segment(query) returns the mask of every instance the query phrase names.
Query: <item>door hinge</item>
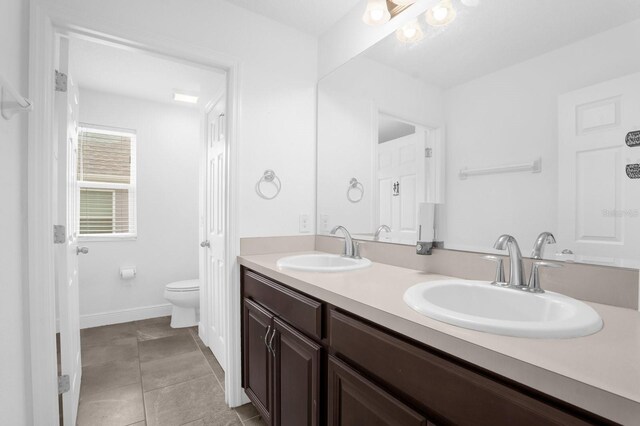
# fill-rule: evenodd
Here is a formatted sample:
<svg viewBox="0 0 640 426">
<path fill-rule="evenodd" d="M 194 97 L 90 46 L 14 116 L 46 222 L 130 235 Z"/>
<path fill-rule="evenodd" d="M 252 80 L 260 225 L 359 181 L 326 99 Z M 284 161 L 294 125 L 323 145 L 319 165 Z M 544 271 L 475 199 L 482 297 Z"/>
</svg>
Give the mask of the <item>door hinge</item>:
<svg viewBox="0 0 640 426">
<path fill-rule="evenodd" d="M 63 225 L 54 225 L 54 244 L 62 244 L 66 242 L 66 227 Z"/>
<path fill-rule="evenodd" d="M 70 379 L 69 375 L 60 375 L 62 376 L 58 376 L 58 394 L 62 394 L 68 392 L 70 389 Z"/>
<path fill-rule="evenodd" d="M 433 155 L 433 149 L 431 148 L 425 148 L 425 158 L 431 158 Z"/>
<path fill-rule="evenodd" d="M 59 92 L 67 92 L 67 85 L 68 79 L 67 75 L 56 70 L 55 71 L 55 90 Z"/>
</svg>

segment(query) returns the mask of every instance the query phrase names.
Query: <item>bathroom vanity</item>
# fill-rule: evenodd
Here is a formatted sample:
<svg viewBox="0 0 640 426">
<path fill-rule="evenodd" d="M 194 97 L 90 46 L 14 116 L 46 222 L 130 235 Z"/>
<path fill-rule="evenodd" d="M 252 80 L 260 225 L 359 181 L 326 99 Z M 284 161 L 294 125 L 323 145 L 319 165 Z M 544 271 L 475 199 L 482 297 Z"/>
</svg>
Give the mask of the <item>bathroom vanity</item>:
<svg viewBox="0 0 640 426">
<path fill-rule="evenodd" d="M 437 275 L 376 263 L 369 269 L 355 272 L 326 274 L 283 270 L 275 266 L 280 255 L 241 256 L 243 387 L 267 423 L 281 425 L 375 425 L 379 424 L 416 425 L 468 424 L 477 425 L 563 425 L 628 423 L 628 419 L 640 414 L 640 403 L 613 394 L 607 386 L 595 387 L 578 374 L 605 381 L 614 387 L 624 372 L 608 376 L 612 369 L 600 366 L 604 376 L 584 369 L 597 364 L 604 348 L 595 348 L 589 355 L 583 349 L 623 335 L 614 326 L 626 322 L 633 330 L 640 331 L 640 319 L 635 311 L 598 305 L 597 310 L 612 329 L 579 339 L 551 340 L 525 339 L 494 335 L 455 327 L 419 315 L 403 304 L 401 296 L 405 289 L 418 282 L 444 278 Z M 610 349 L 614 364 L 623 357 L 633 357 L 634 349 L 625 355 Z"/>
<path fill-rule="evenodd" d="M 562 2 L 568 13 L 559 13 L 559 2 L 535 3 L 496 0 L 483 2 L 450 2 L 458 11 L 456 20 L 439 29 L 420 17 L 407 23 L 420 37 L 406 41 L 401 27 L 320 79 L 317 88 L 317 121 L 315 239 L 307 249 L 286 248 L 273 241 L 253 243 L 271 251 L 249 250 L 240 257 L 242 282 L 244 388 L 269 424 L 304 425 L 450 424 L 493 425 L 640 424 L 640 317 L 639 308 L 640 232 L 640 182 L 629 170 L 640 168 L 640 147 L 627 141 L 640 131 L 640 58 L 637 54 L 640 27 L 631 2 L 610 2 L 606 11 L 587 7 L 587 2 Z M 554 312 L 525 298 L 548 291 L 572 298 Z M 550 334 L 545 325 L 566 325 L 570 316 L 581 322 L 569 333 Z M 402 300 L 408 289 L 424 282 L 412 300 L 431 299 L 411 306 Z M 521 293 L 507 294 L 486 285 L 491 280 Z M 435 307 L 453 307 L 468 316 L 446 315 Z M 506 321 L 521 334 L 497 335 Z M 429 282 L 451 279 L 457 283 L 439 283 L 439 294 Z M 462 280 L 483 280 L 476 289 Z M 324 252 L 322 256 L 303 255 L 305 250 Z M 481 325 L 481 316 L 496 323 Z M 522 334 L 528 327 L 541 334 Z M 535 25 L 514 25 L 517 19 Z M 374 261 L 366 266 L 359 257 Z M 573 314 L 584 307 L 585 316 Z"/>
</svg>

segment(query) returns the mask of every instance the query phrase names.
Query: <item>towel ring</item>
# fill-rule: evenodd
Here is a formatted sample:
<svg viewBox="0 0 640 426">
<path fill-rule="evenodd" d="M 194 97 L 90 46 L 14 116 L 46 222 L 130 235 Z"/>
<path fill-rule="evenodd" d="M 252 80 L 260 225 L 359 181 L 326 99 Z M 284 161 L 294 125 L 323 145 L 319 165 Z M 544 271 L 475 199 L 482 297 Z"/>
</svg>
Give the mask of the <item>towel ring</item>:
<svg viewBox="0 0 640 426">
<path fill-rule="evenodd" d="M 256 193 L 262 198 L 267 200 L 271 200 L 278 196 L 280 192 L 281 188 L 281 182 L 279 178 L 273 170 L 267 169 L 259 180 L 255 186 Z M 272 183 L 276 188 L 276 192 L 274 195 L 270 196 L 265 195 L 262 191 L 261 186 L 262 183 Z"/>
<path fill-rule="evenodd" d="M 363 199 L 364 195 L 364 188 L 363 184 L 354 177 L 350 179 L 349 185 L 347 189 L 347 196 L 348 200 L 352 203 L 358 203 Z M 360 195 L 352 196 L 352 190 L 358 190 Z"/>
</svg>

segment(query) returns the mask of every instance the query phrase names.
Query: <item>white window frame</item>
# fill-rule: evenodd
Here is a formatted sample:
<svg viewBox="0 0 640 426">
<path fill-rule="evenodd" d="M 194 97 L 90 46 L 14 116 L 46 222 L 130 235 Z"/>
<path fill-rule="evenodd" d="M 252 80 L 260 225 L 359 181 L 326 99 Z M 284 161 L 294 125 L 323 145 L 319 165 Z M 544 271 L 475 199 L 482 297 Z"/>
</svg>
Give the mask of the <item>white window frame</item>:
<svg viewBox="0 0 640 426">
<path fill-rule="evenodd" d="M 78 203 L 76 207 L 76 213 L 77 220 L 76 227 L 78 234 L 78 241 L 87 242 L 114 241 L 119 241 L 136 240 L 138 231 L 137 214 L 137 134 L 135 130 L 118 128 L 85 123 L 80 123 L 78 131 L 78 135 L 82 131 L 86 131 L 107 134 L 117 136 L 125 136 L 130 138 L 131 156 L 131 172 L 129 184 L 98 182 L 88 182 L 77 180 L 77 197 Z M 127 189 L 130 199 L 128 205 L 129 228 L 133 226 L 134 232 L 123 233 L 99 234 L 80 234 L 80 189 Z"/>
</svg>

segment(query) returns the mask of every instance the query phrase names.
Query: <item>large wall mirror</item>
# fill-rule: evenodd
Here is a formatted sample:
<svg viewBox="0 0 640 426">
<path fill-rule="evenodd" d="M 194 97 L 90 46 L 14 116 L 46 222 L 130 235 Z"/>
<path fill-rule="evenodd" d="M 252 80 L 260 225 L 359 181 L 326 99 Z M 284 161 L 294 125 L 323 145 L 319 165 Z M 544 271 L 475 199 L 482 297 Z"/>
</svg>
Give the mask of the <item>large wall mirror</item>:
<svg viewBox="0 0 640 426">
<path fill-rule="evenodd" d="M 557 244 L 547 246 L 544 257 L 548 259 L 637 268 L 640 264 L 640 22 L 640 2 L 624 0 L 602 2 L 578 0 L 538 1 L 489 0 L 470 8 L 455 0 L 456 19 L 444 26 L 430 26 L 421 15 L 410 40 L 394 33 L 318 82 L 318 147 L 317 234 L 327 234 L 336 225 L 344 225 L 355 238 L 408 244 L 435 239 L 444 243 L 444 248 L 491 253 L 500 234 L 513 234 L 526 256 L 541 231 L 553 232 Z"/>
</svg>

